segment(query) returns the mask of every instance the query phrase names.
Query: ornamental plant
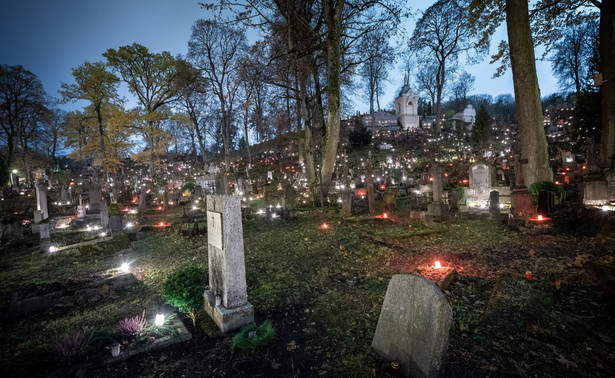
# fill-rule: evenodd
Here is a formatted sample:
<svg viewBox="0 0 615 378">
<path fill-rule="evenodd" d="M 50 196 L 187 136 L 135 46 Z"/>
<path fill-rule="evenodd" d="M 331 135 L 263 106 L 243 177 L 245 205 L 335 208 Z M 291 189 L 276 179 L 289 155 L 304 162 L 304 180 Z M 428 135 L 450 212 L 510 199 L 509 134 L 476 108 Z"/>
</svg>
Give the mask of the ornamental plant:
<svg viewBox="0 0 615 378">
<path fill-rule="evenodd" d="M 162 289 L 162 295 L 168 303 L 178 308 L 182 312 L 187 314 L 193 322 L 193 325 L 196 325 L 196 312 L 204 305 L 203 292 L 205 284 L 205 271 L 201 268 L 192 266 L 180 269 L 172 273 L 163 284 Z"/>
<path fill-rule="evenodd" d="M 119 323 L 115 330 L 118 335 L 124 338 L 131 339 L 142 336 L 145 332 L 147 325 L 147 321 L 145 317 L 145 309 L 142 314 L 131 318 L 126 318 Z"/>
<path fill-rule="evenodd" d="M 232 342 L 233 348 L 244 349 L 254 349 L 260 346 L 266 345 L 274 339 L 275 331 L 270 320 L 267 320 L 260 325 L 252 324 L 243 327 L 239 333 L 233 337 Z"/>
<path fill-rule="evenodd" d="M 88 343 L 93 333 L 86 326 L 84 328 L 78 331 L 71 334 L 70 333 L 66 333 L 54 341 L 51 346 L 52 349 L 59 354 L 64 357 L 73 357 L 79 354 L 85 347 Z"/>
</svg>

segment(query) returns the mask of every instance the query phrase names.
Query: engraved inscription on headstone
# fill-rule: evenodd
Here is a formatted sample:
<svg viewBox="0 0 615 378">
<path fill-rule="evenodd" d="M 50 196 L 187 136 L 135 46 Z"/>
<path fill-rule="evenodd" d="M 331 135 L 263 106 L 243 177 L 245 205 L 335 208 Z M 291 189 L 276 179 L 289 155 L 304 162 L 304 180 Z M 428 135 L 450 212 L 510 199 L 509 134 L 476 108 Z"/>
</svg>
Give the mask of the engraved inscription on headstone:
<svg viewBox="0 0 615 378">
<path fill-rule="evenodd" d="M 222 218 L 221 220 L 222 214 L 217 212 L 207 211 L 208 243 L 217 248 L 222 249 L 223 247 L 223 241 Z"/>
</svg>

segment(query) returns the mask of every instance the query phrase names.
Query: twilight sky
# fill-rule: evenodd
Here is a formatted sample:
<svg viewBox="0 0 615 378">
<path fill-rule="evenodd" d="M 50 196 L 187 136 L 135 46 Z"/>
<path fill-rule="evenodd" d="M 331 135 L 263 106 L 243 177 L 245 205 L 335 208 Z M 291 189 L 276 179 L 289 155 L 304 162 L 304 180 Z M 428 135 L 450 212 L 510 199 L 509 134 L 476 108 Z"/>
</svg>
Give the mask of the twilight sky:
<svg viewBox="0 0 615 378">
<path fill-rule="evenodd" d="M 193 22 L 200 18 L 207 18 L 209 14 L 198 6 L 198 0 L 0 0 L 0 64 L 16 65 L 20 64 L 40 78 L 47 93 L 54 97 L 59 97 L 58 90 L 62 82 L 72 83 L 71 69 L 87 61 L 103 60 L 102 53 L 108 49 L 135 43 L 142 44 L 154 52 L 167 51 L 174 55 L 187 53 L 187 45 Z M 499 79 L 491 79 L 497 65 L 489 65 L 487 57 L 482 64 L 465 67 L 466 71 L 477 77 L 473 94 L 482 93 L 495 95 L 514 92 L 510 71 Z M 537 63 L 539 81 L 542 97 L 557 91 L 557 84 L 551 73 L 549 62 Z M 403 73 L 399 70 L 394 70 L 381 103 L 387 107 L 391 104 L 398 89 L 403 81 Z M 412 10 L 425 10 L 433 0 L 409 0 Z M 501 27 L 492 44 L 497 45 L 500 39 L 506 39 L 506 32 Z M 356 110 L 367 111 L 368 105 L 357 99 Z M 124 90 L 122 94 L 129 100 L 127 107 L 136 106 L 131 96 Z M 411 34 L 415 20 L 409 20 L 407 24 L 408 33 Z M 79 106 L 71 105 L 62 108 L 73 109 Z"/>
</svg>

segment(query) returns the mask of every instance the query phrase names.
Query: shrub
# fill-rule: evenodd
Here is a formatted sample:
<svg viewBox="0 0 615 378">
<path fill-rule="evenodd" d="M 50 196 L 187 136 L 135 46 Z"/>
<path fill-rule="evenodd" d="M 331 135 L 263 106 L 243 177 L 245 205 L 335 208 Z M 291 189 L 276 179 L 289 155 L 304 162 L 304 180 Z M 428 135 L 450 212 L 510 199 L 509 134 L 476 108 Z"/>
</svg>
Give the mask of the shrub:
<svg viewBox="0 0 615 378">
<path fill-rule="evenodd" d="M 121 216 L 122 214 L 120 208 L 118 204 L 111 204 L 108 208 L 108 215 L 111 216 Z"/>
<path fill-rule="evenodd" d="M 132 339 L 136 337 L 142 336 L 145 332 L 147 324 L 147 321 L 145 317 L 145 309 L 140 317 L 139 315 L 131 318 L 126 318 L 119 323 L 115 330 L 118 335 L 125 338 Z"/>
<path fill-rule="evenodd" d="M 457 192 L 460 204 L 465 202 L 465 189 L 461 186 L 456 186 L 451 190 Z"/>
<path fill-rule="evenodd" d="M 71 334 L 67 333 L 57 339 L 53 342 L 51 346 L 53 350 L 59 354 L 64 357 L 73 357 L 80 353 L 88 343 L 91 337 L 92 333 L 86 326 L 84 328 L 76 332 Z"/>
<path fill-rule="evenodd" d="M 252 324 L 243 327 L 239 333 L 233 337 L 232 342 L 233 348 L 244 349 L 254 349 L 260 346 L 266 345 L 275 337 L 275 331 L 270 320 L 267 320 L 260 325 Z M 254 331 L 256 335 L 251 339 L 249 335 Z"/>
<path fill-rule="evenodd" d="M 187 314 L 192 320 L 194 326 L 196 319 L 196 311 L 202 307 L 204 303 L 203 294 L 205 283 L 205 273 L 203 269 L 198 267 L 186 267 L 172 273 L 163 284 L 162 289 L 162 295 L 168 303 L 178 308 L 182 312 Z"/>
<path fill-rule="evenodd" d="M 564 191 L 562 187 L 557 185 L 550 181 L 539 181 L 531 184 L 528 189 L 532 196 L 534 204 L 538 202 L 538 196 L 540 191 L 549 191 L 557 193 L 555 194 L 560 194 Z"/>
</svg>

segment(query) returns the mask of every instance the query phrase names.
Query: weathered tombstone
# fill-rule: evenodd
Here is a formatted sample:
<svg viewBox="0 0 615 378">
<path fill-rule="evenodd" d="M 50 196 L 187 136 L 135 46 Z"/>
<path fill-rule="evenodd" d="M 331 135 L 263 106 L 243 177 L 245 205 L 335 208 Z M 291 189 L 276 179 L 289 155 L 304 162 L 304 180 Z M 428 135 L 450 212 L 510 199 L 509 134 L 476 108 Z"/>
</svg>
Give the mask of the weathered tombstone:
<svg viewBox="0 0 615 378">
<path fill-rule="evenodd" d="M 440 288 L 426 278 L 407 274 L 393 275 L 388 287 L 373 340 L 371 345 L 377 353 L 388 360 L 396 360 L 400 362 L 400 370 L 404 375 L 414 377 L 438 377 L 444 364 L 445 356 L 448 345 L 449 331 L 452 318 L 452 310 Z"/>
<path fill-rule="evenodd" d="M 63 203 L 70 202 L 68 190 L 67 188 L 62 188 L 61 190 L 61 194 L 60 201 Z"/>
<path fill-rule="evenodd" d="M 43 220 L 42 216 L 42 212 L 38 210 L 34 210 L 34 221 L 35 223 L 39 223 Z"/>
<path fill-rule="evenodd" d="M 494 190 L 490 192 L 489 201 L 489 209 L 491 213 L 499 213 L 500 209 L 499 198 L 499 192 Z"/>
<path fill-rule="evenodd" d="M 432 186 L 433 198 L 433 202 L 428 205 L 428 215 L 436 217 L 440 217 L 448 215 L 448 206 L 442 202 L 442 183 L 441 176 L 442 172 L 438 164 L 434 164 L 431 168 Z"/>
<path fill-rule="evenodd" d="M 549 191 L 539 191 L 537 213 L 543 215 L 549 215 L 555 213 L 555 196 L 553 192 Z"/>
<path fill-rule="evenodd" d="M 102 230 L 106 230 L 108 228 L 109 222 L 109 213 L 106 200 L 102 200 L 100 203 L 100 212 L 101 224 Z"/>
<path fill-rule="evenodd" d="M 204 292 L 205 310 L 224 333 L 253 322 L 254 318 L 253 306 L 247 301 L 247 288 L 245 274 L 245 264 L 240 200 L 236 197 L 228 195 L 207 195 L 207 202 L 209 288 Z"/>
<path fill-rule="evenodd" d="M 517 216 L 523 216 L 528 217 L 532 216 L 535 212 L 531 193 L 530 193 L 525 185 L 523 176 L 521 159 L 516 158 L 514 166 L 515 186 L 512 193 L 511 200 L 511 213 Z"/>
<path fill-rule="evenodd" d="M 39 225 L 39 231 L 40 239 L 50 239 L 51 227 L 52 227 L 50 222 L 44 222 Z"/>
<path fill-rule="evenodd" d="M 583 192 L 582 202 L 586 205 L 606 205 L 609 201 L 609 192 L 608 185 L 607 181 L 587 181 L 581 184 L 583 188 L 582 192 L 580 189 L 579 193 Z"/>
<path fill-rule="evenodd" d="M 449 200 L 450 211 L 453 212 L 458 212 L 459 210 L 459 195 L 457 191 L 453 190 L 454 191 L 449 192 L 448 196 Z"/>
<path fill-rule="evenodd" d="M 101 189 L 100 185 L 96 184 L 94 184 L 90 187 L 89 192 L 89 210 L 92 212 L 96 212 L 100 210 L 101 208 L 101 198 L 102 196 Z"/>
<path fill-rule="evenodd" d="M 44 183 L 37 182 L 36 185 L 37 208 L 37 210 L 41 212 L 43 221 L 49 217 L 48 209 L 47 196 L 47 188 Z"/>
<path fill-rule="evenodd" d="M 78 205 L 77 208 L 76 213 L 76 217 L 79 218 L 85 217 L 86 213 L 86 207 L 82 205 Z"/>
<path fill-rule="evenodd" d="M 469 188 L 477 190 L 478 193 L 482 193 L 488 191 L 491 186 L 492 182 L 491 177 L 491 170 L 489 166 L 485 164 L 475 164 L 470 167 L 469 174 Z"/>
</svg>

